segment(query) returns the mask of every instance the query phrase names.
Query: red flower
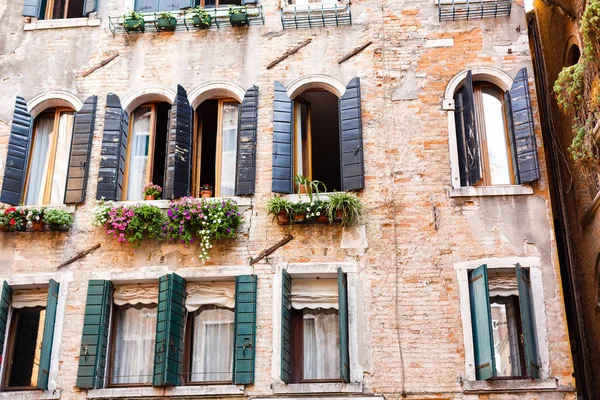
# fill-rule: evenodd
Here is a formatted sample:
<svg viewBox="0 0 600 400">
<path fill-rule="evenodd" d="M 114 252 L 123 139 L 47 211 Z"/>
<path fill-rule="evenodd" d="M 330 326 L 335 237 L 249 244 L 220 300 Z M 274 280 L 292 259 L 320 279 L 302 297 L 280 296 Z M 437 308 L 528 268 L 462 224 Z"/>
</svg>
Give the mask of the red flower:
<svg viewBox="0 0 600 400">
<path fill-rule="evenodd" d="M 5 215 L 16 211 L 16 208 L 14 207 L 12 207 L 5 210 Z"/>
<path fill-rule="evenodd" d="M 16 221 L 13 219 L 10 220 L 10 225 L 13 226 L 16 224 Z"/>
</svg>

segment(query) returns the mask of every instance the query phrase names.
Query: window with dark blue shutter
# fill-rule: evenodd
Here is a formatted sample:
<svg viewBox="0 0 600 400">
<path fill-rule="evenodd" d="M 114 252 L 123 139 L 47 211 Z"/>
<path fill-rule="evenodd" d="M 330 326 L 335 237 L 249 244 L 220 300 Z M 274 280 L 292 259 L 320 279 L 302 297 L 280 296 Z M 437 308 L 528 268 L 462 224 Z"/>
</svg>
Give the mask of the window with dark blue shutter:
<svg viewBox="0 0 600 400">
<path fill-rule="evenodd" d="M 482 180 L 480 160 L 480 153 L 474 94 L 472 75 L 471 71 L 468 71 L 463 87 L 456 94 L 454 98 L 455 102 L 455 118 L 459 163 L 461 186 L 473 186 Z"/>
<path fill-rule="evenodd" d="M 250 384 L 254 383 L 255 360 L 256 334 L 256 313 L 257 291 L 257 277 L 253 275 L 236 276 L 235 293 L 234 342 L 234 367 L 233 384 Z"/>
<path fill-rule="evenodd" d="M 253 86 L 247 90 L 241 105 L 238 123 L 237 157 L 236 168 L 236 183 L 235 196 L 254 194 L 255 186 L 256 162 L 256 146 L 258 111 L 258 86 Z"/>
<path fill-rule="evenodd" d="M 167 199 L 174 197 L 190 196 L 191 172 L 192 140 L 192 128 L 193 124 L 192 119 L 193 112 L 188 99 L 187 93 L 181 85 L 178 85 L 176 98 L 171 110 L 171 115 L 169 137 L 167 144 L 166 169 L 166 173 L 163 197 Z"/>
<path fill-rule="evenodd" d="M 495 376 L 495 358 L 493 342 L 491 314 L 490 306 L 488 282 L 487 266 L 483 265 L 469 272 L 469 286 L 471 317 L 474 345 L 476 377 L 479 381 L 491 378 Z"/>
<path fill-rule="evenodd" d="M 41 6 L 42 0 L 24 0 L 24 3 L 22 13 L 23 16 L 42 18 L 44 18 L 40 16 L 41 14 Z"/>
<path fill-rule="evenodd" d="M 283 84 L 276 81 L 274 91 L 273 130 L 272 169 L 272 192 L 292 194 L 293 166 L 293 131 L 292 127 L 293 115 L 293 105 L 292 101 L 288 96 L 285 88 Z"/>
<path fill-rule="evenodd" d="M 49 280 L 48 295 L 43 333 L 39 363 L 37 387 L 43 390 L 47 390 L 48 388 L 49 373 L 53 343 L 59 291 L 59 283 L 53 280 Z"/>
<path fill-rule="evenodd" d="M 4 344 L 8 327 L 8 318 L 11 301 L 12 294 L 12 290 L 9 284 L 5 280 L 2 286 L 2 290 L 0 300 L 0 365 L 4 359 Z"/>
<path fill-rule="evenodd" d="M 340 147 L 341 151 L 340 163 L 342 186 L 342 190 L 346 191 L 353 190 L 359 190 L 364 188 L 363 138 L 362 133 L 361 99 L 360 86 L 360 78 L 354 77 L 348 84 L 345 92 L 339 100 Z"/>
</svg>

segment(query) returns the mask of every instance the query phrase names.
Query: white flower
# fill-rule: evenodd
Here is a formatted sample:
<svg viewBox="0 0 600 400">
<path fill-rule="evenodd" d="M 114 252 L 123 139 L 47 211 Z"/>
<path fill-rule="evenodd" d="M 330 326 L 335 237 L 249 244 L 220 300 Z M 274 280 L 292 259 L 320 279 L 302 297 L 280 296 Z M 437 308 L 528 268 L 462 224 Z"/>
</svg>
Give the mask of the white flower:
<svg viewBox="0 0 600 400">
<path fill-rule="evenodd" d="M 320 212 L 317 212 L 316 215 L 319 216 L 320 216 Z"/>
</svg>

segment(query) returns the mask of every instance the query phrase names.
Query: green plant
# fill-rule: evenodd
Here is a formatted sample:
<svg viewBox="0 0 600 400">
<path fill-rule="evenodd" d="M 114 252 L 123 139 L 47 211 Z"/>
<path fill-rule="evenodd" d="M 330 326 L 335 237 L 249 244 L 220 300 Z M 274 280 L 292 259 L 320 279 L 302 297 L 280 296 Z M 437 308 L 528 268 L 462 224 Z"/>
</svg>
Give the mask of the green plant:
<svg viewBox="0 0 600 400">
<path fill-rule="evenodd" d="M 141 243 L 145 239 L 160 239 L 163 233 L 164 217 L 159 207 L 143 204 L 134 207 L 134 214 L 127 225 L 126 234 L 127 240 L 131 243 Z"/>
<path fill-rule="evenodd" d="M 310 183 L 310 179 L 299 174 L 294 177 L 294 182 L 296 186 L 299 193 L 300 193 L 300 188 L 304 186 L 305 192 L 306 193 L 308 193 Z"/>
<path fill-rule="evenodd" d="M 43 208 L 37 209 L 39 208 L 27 208 L 26 211 L 26 217 L 28 224 L 39 223 L 43 222 L 43 218 L 45 209 Z"/>
<path fill-rule="evenodd" d="M 273 197 L 268 200 L 266 207 L 269 215 L 273 214 L 273 220 L 280 213 L 284 213 L 290 218 L 293 216 L 294 208 L 292 203 L 288 200 L 282 197 Z"/>
<path fill-rule="evenodd" d="M 158 13 L 158 18 L 161 19 L 170 19 L 174 18 L 173 14 L 170 12 L 162 12 Z"/>
<path fill-rule="evenodd" d="M 121 20 L 122 25 L 129 29 L 143 29 L 145 23 L 143 15 L 135 11 L 127 11 L 121 16 Z M 133 20 L 136 23 L 132 23 Z"/>
<path fill-rule="evenodd" d="M 44 212 L 44 222 L 48 224 L 53 230 L 60 229 L 65 229 L 71 226 L 73 222 L 73 216 L 69 213 L 67 211 L 55 209 L 49 209 Z"/>
<path fill-rule="evenodd" d="M 322 216 L 326 215 L 327 210 L 328 202 L 323 201 L 319 200 L 315 200 L 307 204 L 306 218 L 310 220 L 314 220 Z"/>
<path fill-rule="evenodd" d="M 362 214 L 363 210 L 363 206 L 358 196 L 345 192 L 335 192 L 329 196 L 329 200 L 327 203 L 327 212 L 330 222 L 338 218 L 341 220 L 341 225 L 346 226 L 354 224 Z"/>
<path fill-rule="evenodd" d="M 579 107 L 583 99 L 585 67 L 585 63 L 577 63 L 577 64 L 564 68 L 559 74 L 553 88 L 559 107 L 565 112 L 569 112 Z"/>
<path fill-rule="evenodd" d="M 213 192 L 213 187 L 209 184 L 204 184 L 199 187 L 200 192 L 204 191 L 208 191 Z"/>
<path fill-rule="evenodd" d="M 246 7 L 239 7 L 229 6 L 228 13 L 230 15 L 236 15 L 243 14 L 247 14 L 247 12 Z"/>
<path fill-rule="evenodd" d="M 159 185 L 155 185 L 151 182 L 144 186 L 143 191 L 144 196 L 153 196 L 157 199 L 160 199 L 161 193 L 162 195 L 163 190 Z"/>
<path fill-rule="evenodd" d="M 16 207 L 10 207 L 4 211 L 4 213 L 0 214 L 0 225 L 4 227 L 4 229 L 11 231 L 25 231 L 27 227 L 27 223 L 26 212 L 22 207 L 14 208 Z"/>
<path fill-rule="evenodd" d="M 212 16 L 205 10 L 200 6 L 196 6 L 191 13 L 192 17 L 197 17 L 201 25 L 208 26 L 210 25 L 212 20 Z"/>
<path fill-rule="evenodd" d="M 307 213 L 310 212 L 310 203 L 304 202 L 298 202 L 293 204 L 293 213 L 294 217 L 298 216 L 302 216 L 306 217 Z"/>
</svg>

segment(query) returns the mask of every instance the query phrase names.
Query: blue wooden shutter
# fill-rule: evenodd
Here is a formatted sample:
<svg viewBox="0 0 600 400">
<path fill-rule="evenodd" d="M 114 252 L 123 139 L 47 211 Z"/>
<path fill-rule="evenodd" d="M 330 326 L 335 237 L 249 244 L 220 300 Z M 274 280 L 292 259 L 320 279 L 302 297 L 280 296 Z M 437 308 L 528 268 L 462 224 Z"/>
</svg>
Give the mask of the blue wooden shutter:
<svg viewBox="0 0 600 400">
<path fill-rule="evenodd" d="M 192 116 L 193 112 L 188 99 L 187 93 L 181 85 L 178 85 L 176 98 L 171 111 L 171 116 L 169 138 L 167 146 L 167 167 L 165 181 L 163 198 L 168 199 L 174 197 L 180 197 L 189 196 L 190 192 L 191 165 L 192 143 Z"/>
<path fill-rule="evenodd" d="M 38 389 L 47 390 L 48 386 L 49 374 L 54 332 L 59 290 L 59 283 L 53 280 L 49 280 L 48 295 L 46 309 L 46 313 L 43 332 L 41 352 L 39 363 L 39 369 L 37 387 Z"/>
<path fill-rule="evenodd" d="M 293 102 L 288 96 L 285 88 L 282 83 L 275 81 L 273 125 L 272 175 L 272 191 L 275 192 L 288 194 L 292 193 L 293 167 Z"/>
<path fill-rule="evenodd" d="M 472 72 L 468 71 L 463 86 L 454 98 L 455 102 L 455 119 L 461 186 L 472 186 L 479 182 L 482 178 L 479 151 L 479 143 L 477 129 L 475 105 L 472 76 Z"/>
<path fill-rule="evenodd" d="M 9 284 L 5 280 L 3 283 L 1 296 L 0 299 L 0 365 L 2 364 L 4 357 L 3 351 L 4 349 L 4 344 L 6 336 L 6 332 L 8 327 L 8 316 L 11 303 L 12 294 L 12 290 Z"/>
<path fill-rule="evenodd" d="M 286 383 L 291 383 L 292 364 L 292 360 L 291 356 L 292 352 L 292 329 L 291 325 L 292 315 L 291 292 L 291 276 L 284 270 L 282 270 L 282 299 L 281 322 L 281 380 Z"/>
<path fill-rule="evenodd" d="M 23 195 L 26 171 L 27 167 L 30 148 L 32 131 L 32 119 L 27 110 L 27 105 L 23 97 L 17 96 L 10 133 L 4 177 L 0 197 L 0 201 L 6 203 L 13 205 L 21 204 Z"/>
<path fill-rule="evenodd" d="M 181 9 L 190 8 L 195 6 L 195 0 L 160 0 L 159 5 L 159 11 L 177 11 Z"/>
<path fill-rule="evenodd" d="M 98 10 L 98 0 L 85 0 L 84 5 L 83 15 L 88 16 L 90 13 L 95 12 Z"/>
<path fill-rule="evenodd" d="M 241 105 L 238 126 L 237 155 L 236 170 L 236 177 L 235 196 L 254 194 L 255 186 L 256 156 L 256 142 L 257 130 L 258 108 L 258 86 L 253 86 L 247 90 Z"/>
<path fill-rule="evenodd" d="M 510 102 L 505 102 L 510 105 L 511 118 L 509 124 L 510 131 L 509 134 L 512 147 L 512 152 L 515 159 L 515 163 L 518 167 L 515 171 L 515 183 L 520 184 L 534 181 L 540 179 L 540 173 L 534 127 L 533 116 L 529 91 L 527 68 L 522 68 L 516 75 L 508 96 L 504 96 L 510 98 Z"/>
<path fill-rule="evenodd" d="M 97 192 L 97 199 L 105 198 L 107 200 L 113 200 L 117 201 L 121 200 L 122 194 L 123 175 L 125 170 L 126 153 L 128 138 L 128 131 L 129 117 L 127 112 L 123 110 L 118 96 L 109 92 L 107 96 L 101 154 Z"/>
<path fill-rule="evenodd" d="M 67 175 L 67 182 L 65 194 L 65 204 L 85 202 L 85 197 L 88 179 L 91 149 L 93 138 L 97 100 L 97 96 L 90 96 L 84 103 L 82 109 L 76 113 L 70 153 L 69 164 Z"/>
<path fill-rule="evenodd" d="M 161 10 L 160 9 L 159 0 L 135 0 L 135 2 L 134 7 L 135 11 L 143 13 L 156 12 L 163 11 Z M 163 10 L 166 11 L 168 10 Z"/>
<path fill-rule="evenodd" d="M 41 10 L 41 5 L 42 1 L 40 0 L 24 0 L 24 3 L 22 11 L 22 15 L 24 16 L 40 18 Z"/>
<path fill-rule="evenodd" d="M 106 375 L 106 363 L 109 329 L 110 316 L 112 304 L 113 288 L 111 282 L 106 280 L 91 280 L 88 284 L 88 288 L 82 336 L 76 385 L 77 388 L 88 389 L 94 389 L 103 388 Z"/>
<path fill-rule="evenodd" d="M 525 353 L 527 375 L 531 378 L 536 379 L 540 379 L 540 370 L 535 337 L 535 330 L 533 321 L 532 306 L 532 301 L 530 293 L 530 281 L 529 270 L 523 268 L 518 264 L 516 264 L 516 271 L 518 283 L 519 298 L 519 302 L 521 317 L 524 349 Z"/>
<path fill-rule="evenodd" d="M 492 330 L 487 269 L 487 265 L 483 265 L 469 272 L 469 287 L 471 315 L 473 334 L 475 358 L 476 376 L 477 380 L 483 380 L 491 378 L 495 375 L 495 363 Z"/>
<path fill-rule="evenodd" d="M 348 311 L 347 276 L 340 267 L 338 270 L 338 300 L 339 306 L 338 310 L 339 316 L 339 335 L 340 344 L 339 348 L 340 354 L 340 367 L 341 379 L 345 382 L 350 382 L 349 342 Z"/>
<path fill-rule="evenodd" d="M 236 276 L 235 312 L 234 333 L 234 367 L 233 384 L 251 384 L 254 382 L 255 360 L 256 334 L 256 311 L 257 289 L 257 277 L 253 275 Z"/>
<path fill-rule="evenodd" d="M 339 100 L 340 151 L 341 151 L 340 161 L 342 190 L 346 191 L 351 190 L 359 190 L 364 188 L 363 136 L 362 131 L 361 97 L 360 88 L 360 78 L 354 77 L 348 84 L 345 92 Z"/>
<path fill-rule="evenodd" d="M 153 380 L 153 386 L 177 386 L 183 384 L 183 357 L 185 320 L 187 311 L 185 307 L 186 289 L 186 280 L 175 273 L 163 276 L 159 280 L 159 292 L 155 350 Z"/>
</svg>

